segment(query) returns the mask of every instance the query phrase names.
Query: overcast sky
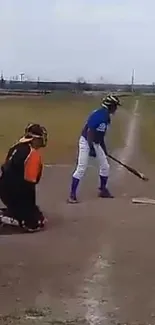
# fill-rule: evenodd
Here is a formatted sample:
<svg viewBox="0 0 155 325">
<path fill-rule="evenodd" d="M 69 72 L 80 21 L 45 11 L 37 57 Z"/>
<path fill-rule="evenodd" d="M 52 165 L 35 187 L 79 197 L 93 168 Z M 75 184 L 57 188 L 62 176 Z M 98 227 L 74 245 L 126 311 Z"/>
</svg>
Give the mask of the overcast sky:
<svg viewBox="0 0 155 325">
<path fill-rule="evenodd" d="M 6 78 L 23 72 L 30 77 L 37 78 L 39 75 L 42 80 L 75 80 L 79 77 L 83 76 L 87 81 L 100 81 L 101 75 L 104 82 L 130 82 L 132 68 L 135 68 L 136 82 L 151 82 L 155 81 L 155 0 L 0 0 L 0 70 L 3 70 Z"/>
</svg>

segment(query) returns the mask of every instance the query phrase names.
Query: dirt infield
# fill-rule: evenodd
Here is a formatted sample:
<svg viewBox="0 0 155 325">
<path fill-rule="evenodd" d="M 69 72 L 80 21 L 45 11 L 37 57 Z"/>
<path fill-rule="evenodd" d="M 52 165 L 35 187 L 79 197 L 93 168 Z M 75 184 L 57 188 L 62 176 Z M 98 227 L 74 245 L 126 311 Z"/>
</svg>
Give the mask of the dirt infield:
<svg viewBox="0 0 155 325">
<path fill-rule="evenodd" d="M 9 324 L 23 325 L 72 324 L 78 325 L 87 324 L 95 325 L 124 324 L 155 324 L 155 276 L 154 250 L 155 240 L 154 233 L 155 223 L 154 206 L 139 206 L 131 204 L 131 196 L 147 196 L 153 192 L 154 182 L 153 177 L 148 185 L 114 165 L 112 165 L 111 175 L 109 186 L 116 198 L 112 200 L 97 198 L 97 173 L 93 159 L 91 165 L 80 189 L 81 204 L 77 205 L 70 205 L 66 204 L 72 170 L 71 166 L 61 166 L 45 167 L 44 175 L 38 189 L 38 201 L 49 221 L 46 229 L 43 233 L 25 235 L 6 233 L 1 228 L 0 263 L 0 325 Z M 121 155 L 131 160 L 135 167 L 141 168 L 149 177 L 153 175 L 152 170 L 145 163 L 136 148 L 131 136 L 129 148 L 131 156 L 125 150 Z"/>
<path fill-rule="evenodd" d="M 154 229 L 155 223 L 153 207 L 141 207 L 133 206 L 129 198 L 131 193 L 137 195 L 141 190 L 141 182 L 135 180 L 134 189 L 125 185 L 133 182 L 133 176 L 126 174 L 126 180 L 122 191 L 122 184 L 115 184 L 111 178 L 110 186 L 117 198 L 111 201 L 96 198 L 96 171 L 93 167 L 89 169 L 87 176 L 90 180 L 88 189 L 86 179 L 81 191 L 81 196 L 83 200 L 78 206 L 71 206 L 66 204 L 67 193 L 71 169 L 67 167 L 54 167 L 45 169 L 44 177 L 40 185 L 38 196 L 40 204 L 49 218 L 48 229 L 40 234 L 26 235 L 16 234 L 12 235 L 2 234 L 0 238 L 1 274 L 0 280 L 1 294 L 0 314 L 8 315 L 12 318 L 0 318 L 0 324 L 9 324 L 8 320 L 12 319 L 14 325 L 19 323 L 17 315 L 22 315 L 19 324 L 31 324 L 34 315 L 37 323 L 46 324 L 50 321 L 57 324 L 54 320 L 60 320 L 65 323 L 66 319 L 73 320 L 73 324 L 99 324 L 96 320 L 105 325 L 104 316 L 108 320 L 107 325 L 113 319 L 124 322 L 138 320 L 144 324 L 144 320 L 152 319 L 155 306 L 153 297 L 155 285 L 154 274 L 155 269 L 154 258 Z M 148 186 L 144 186 L 142 194 L 146 194 Z M 124 189 L 129 197 L 124 197 Z"/>
</svg>

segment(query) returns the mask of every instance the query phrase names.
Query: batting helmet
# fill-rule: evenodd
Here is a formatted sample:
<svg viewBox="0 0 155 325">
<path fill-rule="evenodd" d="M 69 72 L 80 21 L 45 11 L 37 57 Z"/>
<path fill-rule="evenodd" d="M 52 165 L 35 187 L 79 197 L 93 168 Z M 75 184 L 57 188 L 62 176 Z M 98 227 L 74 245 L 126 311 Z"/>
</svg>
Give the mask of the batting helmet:
<svg viewBox="0 0 155 325">
<path fill-rule="evenodd" d="M 110 94 L 108 95 L 104 98 L 102 99 L 101 104 L 102 106 L 106 106 L 110 111 L 114 112 L 114 111 L 118 108 L 116 107 L 121 105 L 119 98 L 115 95 Z"/>
</svg>

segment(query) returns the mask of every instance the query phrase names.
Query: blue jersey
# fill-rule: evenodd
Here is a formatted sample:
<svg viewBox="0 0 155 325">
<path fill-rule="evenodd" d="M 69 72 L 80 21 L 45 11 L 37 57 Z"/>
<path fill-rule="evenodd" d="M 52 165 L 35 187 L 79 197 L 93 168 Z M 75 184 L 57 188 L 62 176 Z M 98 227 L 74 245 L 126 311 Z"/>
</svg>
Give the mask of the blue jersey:
<svg viewBox="0 0 155 325">
<path fill-rule="evenodd" d="M 87 133 L 88 129 L 92 129 L 95 131 L 94 134 L 95 137 L 94 140 L 95 143 L 102 143 L 103 140 L 107 130 L 107 128 L 110 123 L 110 116 L 109 111 L 106 107 L 102 107 L 98 109 L 93 111 L 89 116 L 85 125 L 82 131 L 82 135 L 86 140 L 87 138 Z"/>
</svg>

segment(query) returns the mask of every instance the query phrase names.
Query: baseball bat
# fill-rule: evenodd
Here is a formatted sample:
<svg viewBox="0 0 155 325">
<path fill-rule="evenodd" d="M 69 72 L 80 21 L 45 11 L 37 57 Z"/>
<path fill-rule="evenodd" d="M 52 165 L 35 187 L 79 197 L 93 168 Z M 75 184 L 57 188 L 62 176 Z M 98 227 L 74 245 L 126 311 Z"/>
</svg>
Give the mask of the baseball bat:
<svg viewBox="0 0 155 325">
<path fill-rule="evenodd" d="M 111 159 L 119 164 L 124 167 L 130 172 L 144 181 L 148 181 L 149 180 L 144 174 L 129 166 L 121 162 L 121 161 L 109 154 L 107 156 Z"/>
</svg>

